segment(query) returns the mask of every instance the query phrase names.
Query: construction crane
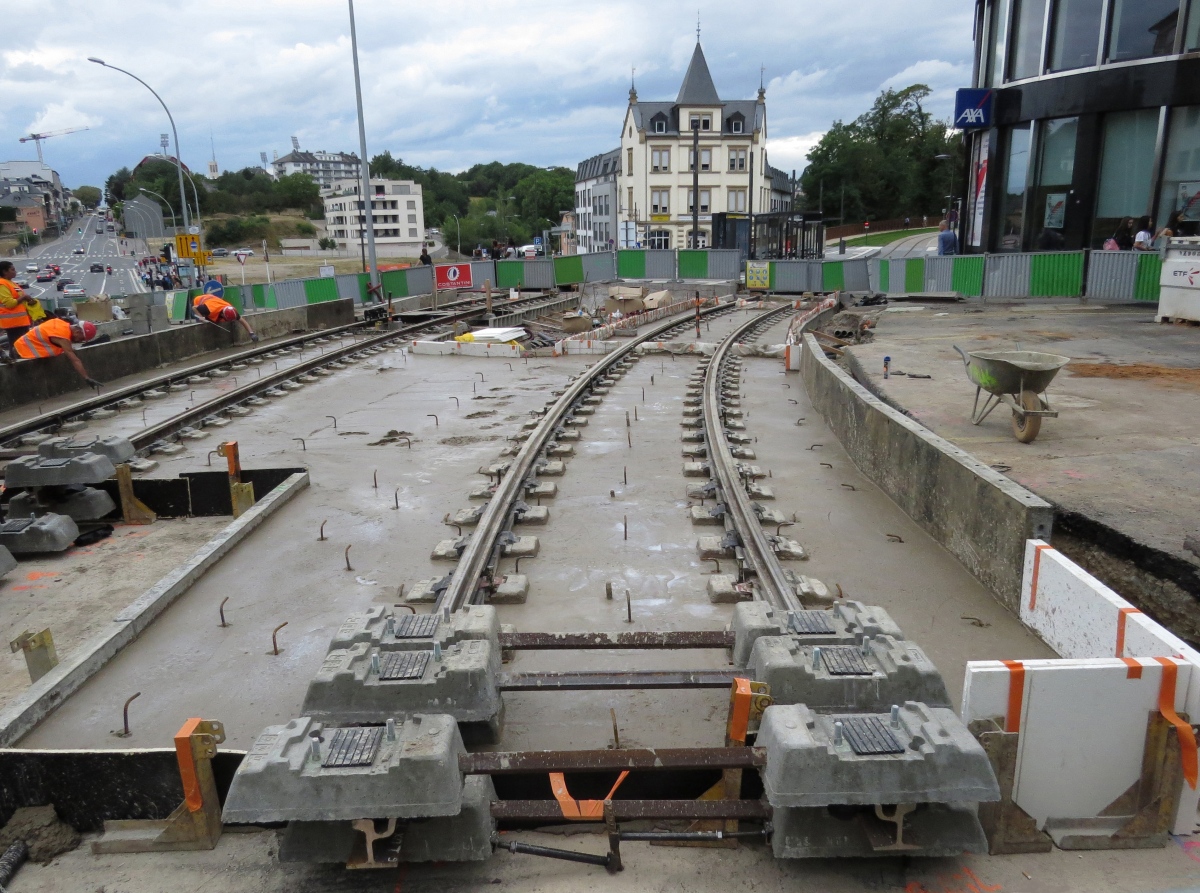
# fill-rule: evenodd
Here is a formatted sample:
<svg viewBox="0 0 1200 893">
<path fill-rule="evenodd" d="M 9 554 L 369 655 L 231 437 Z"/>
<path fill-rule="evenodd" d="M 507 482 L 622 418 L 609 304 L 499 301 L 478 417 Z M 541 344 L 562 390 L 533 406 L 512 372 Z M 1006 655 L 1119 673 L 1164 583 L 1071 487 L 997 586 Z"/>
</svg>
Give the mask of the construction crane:
<svg viewBox="0 0 1200 893">
<path fill-rule="evenodd" d="M 91 128 L 85 127 L 81 127 L 43 133 L 32 133 L 27 136 L 19 138 L 19 143 L 25 143 L 29 141 L 34 141 L 37 148 L 37 152 L 39 161 L 44 164 L 41 141 L 48 138 L 89 130 Z"/>
</svg>

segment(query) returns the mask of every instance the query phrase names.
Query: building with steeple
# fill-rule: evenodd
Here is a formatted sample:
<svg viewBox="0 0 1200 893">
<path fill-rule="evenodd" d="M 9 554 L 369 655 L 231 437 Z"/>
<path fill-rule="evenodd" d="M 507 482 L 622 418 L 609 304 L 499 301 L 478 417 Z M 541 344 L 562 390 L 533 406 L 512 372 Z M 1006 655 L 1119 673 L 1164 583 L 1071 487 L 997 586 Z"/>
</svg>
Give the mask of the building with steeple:
<svg viewBox="0 0 1200 893">
<path fill-rule="evenodd" d="M 742 214 L 773 210 L 780 200 L 773 194 L 765 144 L 767 136 L 766 92 L 761 83 L 756 100 L 722 100 L 718 94 L 698 40 L 677 97 L 673 102 L 639 102 L 635 84 L 631 86 L 621 137 L 618 194 L 622 247 L 631 247 L 635 240 L 644 247 L 659 249 L 706 247 L 712 242 L 712 214 L 723 212 Z M 699 131 L 699 221 L 697 237 L 689 236 L 693 223 L 693 131 Z"/>
</svg>

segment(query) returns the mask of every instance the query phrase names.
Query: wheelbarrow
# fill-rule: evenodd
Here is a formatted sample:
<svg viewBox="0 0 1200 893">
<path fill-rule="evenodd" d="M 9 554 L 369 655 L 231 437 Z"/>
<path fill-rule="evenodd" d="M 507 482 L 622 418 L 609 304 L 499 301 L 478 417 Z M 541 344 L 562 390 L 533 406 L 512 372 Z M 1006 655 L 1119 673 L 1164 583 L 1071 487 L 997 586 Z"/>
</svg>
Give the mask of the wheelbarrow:
<svg viewBox="0 0 1200 893">
<path fill-rule="evenodd" d="M 975 351 L 969 353 L 954 345 L 964 362 L 968 378 L 976 385 L 975 403 L 972 412 L 973 425 L 980 425 L 996 407 L 1003 403 L 1012 408 L 1012 434 L 1022 443 L 1031 443 L 1039 432 L 1044 417 L 1058 418 L 1058 412 L 1051 408 L 1045 391 L 1060 369 L 1070 361 L 1070 357 L 1033 351 Z M 979 401 L 982 390 L 989 394 L 981 407 Z"/>
</svg>

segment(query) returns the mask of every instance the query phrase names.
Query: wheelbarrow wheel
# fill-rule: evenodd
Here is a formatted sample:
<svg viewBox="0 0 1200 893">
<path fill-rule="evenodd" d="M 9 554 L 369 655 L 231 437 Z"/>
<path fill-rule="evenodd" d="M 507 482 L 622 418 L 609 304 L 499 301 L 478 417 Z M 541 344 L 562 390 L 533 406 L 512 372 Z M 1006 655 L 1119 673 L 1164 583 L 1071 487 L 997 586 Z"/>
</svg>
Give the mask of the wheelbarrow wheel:
<svg viewBox="0 0 1200 893">
<path fill-rule="evenodd" d="M 1019 442 L 1028 443 L 1034 441 L 1040 431 L 1042 417 L 1037 415 L 1022 415 L 1014 411 L 1011 422 L 1014 435 Z M 1039 396 L 1032 392 L 1027 391 L 1022 393 L 1020 402 L 1024 409 L 1037 411 L 1043 409 Z"/>
</svg>

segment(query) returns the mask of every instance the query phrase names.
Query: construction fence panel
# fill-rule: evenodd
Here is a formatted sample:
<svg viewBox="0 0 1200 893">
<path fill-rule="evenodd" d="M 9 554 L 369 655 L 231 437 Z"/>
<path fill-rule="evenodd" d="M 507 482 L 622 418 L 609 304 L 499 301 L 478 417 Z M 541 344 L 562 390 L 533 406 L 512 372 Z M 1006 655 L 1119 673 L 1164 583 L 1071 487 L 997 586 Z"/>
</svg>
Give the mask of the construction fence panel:
<svg viewBox="0 0 1200 893">
<path fill-rule="evenodd" d="M 555 288 L 555 269 L 553 259 L 543 258 L 541 259 L 527 259 L 522 262 L 524 266 L 524 282 L 526 288 L 544 290 L 549 290 Z"/>
<path fill-rule="evenodd" d="M 843 271 L 843 290 L 855 292 L 865 292 L 870 290 L 870 285 L 867 262 L 864 258 L 842 261 Z"/>
<path fill-rule="evenodd" d="M 244 314 L 246 311 L 245 301 L 239 286 L 224 286 L 223 299 L 227 301 L 237 310 L 239 314 Z"/>
<path fill-rule="evenodd" d="M 1158 302 L 1160 297 L 1160 280 L 1163 257 L 1158 253 L 1143 252 L 1138 257 L 1137 268 L 1133 292 L 1133 300 L 1141 302 Z"/>
<path fill-rule="evenodd" d="M 705 250 L 688 249 L 679 251 L 677 259 L 679 280 L 691 279 L 709 279 L 709 252 Z"/>
<path fill-rule="evenodd" d="M 493 261 L 489 260 L 483 261 L 474 261 L 470 263 L 470 267 L 472 280 L 472 288 L 476 290 L 482 290 L 489 281 L 493 288 L 498 288 L 497 281 L 496 270 Z"/>
<path fill-rule="evenodd" d="M 1080 297 L 1083 292 L 1083 282 L 1085 253 L 1081 251 L 1067 252 L 1041 252 L 1033 254 L 1030 263 L 1029 294 L 1034 297 Z"/>
<path fill-rule="evenodd" d="M 1131 251 L 1100 251 L 1091 251 L 1088 261 L 1085 293 L 1089 300 L 1102 301 L 1128 301 L 1133 297 L 1138 268 L 1139 252 Z"/>
<path fill-rule="evenodd" d="M 337 300 L 339 296 L 337 283 L 333 277 L 317 277 L 303 280 L 307 304 L 314 304 Z"/>
<path fill-rule="evenodd" d="M 408 270 L 388 270 L 380 273 L 380 280 L 382 291 L 382 296 L 385 300 L 389 297 L 396 298 L 408 297 L 411 293 L 408 288 Z"/>
<path fill-rule="evenodd" d="M 584 278 L 589 283 L 615 280 L 617 274 L 617 258 L 615 252 L 600 252 L 581 255 Z"/>
<path fill-rule="evenodd" d="M 952 291 L 953 268 L 954 256 L 936 256 L 925 259 L 924 290 L 932 292 L 948 292 Z"/>
<path fill-rule="evenodd" d="M 675 250 L 648 250 L 644 253 L 646 257 L 645 270 L 645 278 L 659 280 L 674 280 L 677 276 L 677 259 Z"/>
<path fill-rule="evenodd" d="M 925 258 L 918 257 L 904 259 L 903 293 L 919 293 L 925 289 Z M 900 284 L 894 281 L 893 287 Z"/>
<path fill-rule="evenodd" d="M 305 280 L 293 279 L 274 283 L 275 305 L 278 309 L 283 309 L 304 306 L 308 303 L 305 288 Z"/>
<path fill-rule="evenodd" d="M 617 251 L 617 279 L 645 279 L 647 266 L 645 250 L 635 249 L 626 249 Z"/>
<path fill-rule="evenodd" d="M 874 258 L 868 261 L 868 273 L 870 290 L 877 293 L 885 293 L 889 291 L 890 281 L 890 262 L 886 259 Z"/>
<path fill-rule="evenodd" d="M 576 285 L 584 282 L 584 272 L 583 255 L 570 255 L 554 258 L 554 277 L 557 285 Z"/>
<path fill-rule="evenodd" d="M 778 293 L 791 294 L 800 294 L 807 291 L 815 290 L 810 284 L 810 271 L 815 265 L 819 274 L 819 266 L 806 261 L 794 260 L 774 261 L 770 262 L 771 278 L 771 290 Z"/>
<path fill-rule="evenodd" d="M 984 296 L 989 297 L 1024 297 L 1030 294 L 1030 254 L 1006 254 L 988 255 L 985 268 L 984 283 Z"/>
<path fill-rule="evenodd" d="M 846 289 L 844 261 L 823 262 L 820 271 L 820 282 L 819 289 L 823 291 L 841 291 Z"/>
<path fill-rule="evenodd" d="M 501 288 L 520 288 L 524 286 L 524 265 L 522 261 L 510 260 L 497 260 L 495 264 L 497 285 Z"/>
<path fill-rule="evenodd" d="M 735 249 L 713 249 L 708 251 L 708 279 L 735 281 L 740 278 L 742 270 L 742 263 L 741 252 Z"/>
<path fill-rule="evenodd" d="M 352 299 L 360 303 L 366 303 L 366 283 L 370 279 L 364 274 L 345 274 L 334 277 L 339 298 Z"/>
<path fill-rule="evenodd" d="M 983 293 L 983 287 L 985 264 L 985 258 L 982 254 L 972 256 L 956 256 L 952 258 L 951 290 L 963 296 L 980 297 Z"/>
<path fill-rule="evenodd" d="M 407 296 L 432 294 L 434 285 L 434 275 L 432 266 L 425 266 L 421 265 L 406 269 Z"/>
<path fill-rule="evenodd" d="M 166 305 L 169 311 L 169 318 L 172 320 L 182 320 L 186 318 L 187 313 L 188 295 L 188 291 L 173 291 L 168 294 Z"/>
</svg>

